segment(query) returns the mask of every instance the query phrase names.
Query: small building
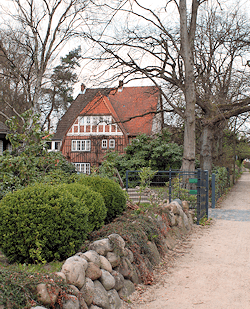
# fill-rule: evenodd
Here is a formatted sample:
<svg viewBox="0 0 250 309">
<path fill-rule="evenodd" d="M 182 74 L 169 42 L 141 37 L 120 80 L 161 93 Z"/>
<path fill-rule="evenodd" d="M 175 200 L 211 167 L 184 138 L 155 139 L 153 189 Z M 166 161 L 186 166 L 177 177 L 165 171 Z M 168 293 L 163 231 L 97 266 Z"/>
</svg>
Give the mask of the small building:
<svg viewBox="0 0 250 309">
<path fill-rule="evenodd" d="M 153 135 L 161 131 L 161 114 L 156 112 L 160 109 L 160 92 L 158 88 L 153 86 L 139 87 L 125 87 L 120 83 L 118 88 L 109 88 L 87 89 L 82 84 L 81 92 L 58 123 L 57 129 L 51 144 L 51 150 L 56 151 L 60 150 L 69 161 L 75 164 L 77 171 L 89 174 L 91 167 L 100 165 L 106 152 L 111 150 L 116 151 L 121 154 L 124 153 L 124 148 L 139 134 Z"/>
<path fill-rule="evenodd" d="M 10 142 L 6 139 L 6 135 L 7 135 L 9 131 L 7 126 L 2 122 L 0 122 L 0 155 L 4 154 L 3 153 L 3 151 L 7 150 L 11 151 L 11 146 Z"/>
</svg>

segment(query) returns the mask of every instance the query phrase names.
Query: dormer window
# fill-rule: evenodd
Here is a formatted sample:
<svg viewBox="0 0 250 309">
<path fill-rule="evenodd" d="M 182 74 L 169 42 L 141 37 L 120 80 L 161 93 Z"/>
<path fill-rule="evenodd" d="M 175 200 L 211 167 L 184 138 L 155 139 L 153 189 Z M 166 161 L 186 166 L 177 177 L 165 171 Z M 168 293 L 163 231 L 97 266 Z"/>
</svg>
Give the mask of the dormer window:
<svg viewBox="0 0 250 309">
<path fill-rule="evenodd" d="M 108 115 L 79 115 L 75 122 L 70 129 L 67 134 L 67 135 L 72 136 L 78 136 L 99 135 L 124 135 L 119 127 L 119 126 L 113 118 L 112 116 Z M 107 145 L 108 149 L 109 145 Z"/>
</svg>

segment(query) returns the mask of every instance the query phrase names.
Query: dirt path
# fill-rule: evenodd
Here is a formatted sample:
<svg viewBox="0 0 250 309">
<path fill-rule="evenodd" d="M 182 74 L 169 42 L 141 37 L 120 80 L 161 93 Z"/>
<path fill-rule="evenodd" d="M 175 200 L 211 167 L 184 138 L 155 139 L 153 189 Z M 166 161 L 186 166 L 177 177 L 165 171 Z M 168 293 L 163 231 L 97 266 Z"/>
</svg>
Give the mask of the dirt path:
<svg viewBox="0 0 250 309">
<path fill-rule="evenodd" d="M 144 309 L 148 308 L 157 309 L 163 309 L 167 308 L 172 309 L 233 309 L 250 308 L 250 172 L 243 174 L 240 179 L 222 203 L 220 209 L 210 210 L 210 216 L 214 217 L 212 226 L 206 227 L 195 227 L 193 232 L 186 241 L 172 252 L 173 264 L 166 262 L 165 273 L 163 266 L 159 268 L 158 277 L 158 283 L 152 287 L 147 287 L 144 293 L 135 293 L 132 300 L 132 304 L 127 305 L 126 308 L 137 309 Z"/>
</svg>

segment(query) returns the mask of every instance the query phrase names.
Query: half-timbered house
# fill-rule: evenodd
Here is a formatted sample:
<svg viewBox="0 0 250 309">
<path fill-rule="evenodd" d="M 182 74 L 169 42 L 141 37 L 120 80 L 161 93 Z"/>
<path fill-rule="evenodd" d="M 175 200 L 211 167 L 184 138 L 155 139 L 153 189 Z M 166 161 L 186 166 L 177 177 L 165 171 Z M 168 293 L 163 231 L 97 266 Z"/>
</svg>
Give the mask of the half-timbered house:
<svg viewBox="0 0 250 309">
<path fill-rule="evenodd" d="M 65 114 L 58 123 L 57 130 L 53 138 L 51 150 L 57 151 L 61 150 L 64 156 L 71 162 L 75 164 L 76 168 L 79 172 L 90 173 L 90 167 L 95 166 L 99 166 L 103 160 L 104 154 L 108 151 L 117 151 L 122 154 L 125 148 L 130 142 L 134 138 L 139 134 L 144 133 L 148 135 L 154 134 L 160 131 L 161 127 L 161 117 L 157 110 L 159 110 L 160 98 L 160 94 L 157 88 L 152 86 L 142 87 L 123 87 L 120 83 L 120 87 L 114 88 L 84 89 L 83 85 L 80 93 Z"/>
</svg>

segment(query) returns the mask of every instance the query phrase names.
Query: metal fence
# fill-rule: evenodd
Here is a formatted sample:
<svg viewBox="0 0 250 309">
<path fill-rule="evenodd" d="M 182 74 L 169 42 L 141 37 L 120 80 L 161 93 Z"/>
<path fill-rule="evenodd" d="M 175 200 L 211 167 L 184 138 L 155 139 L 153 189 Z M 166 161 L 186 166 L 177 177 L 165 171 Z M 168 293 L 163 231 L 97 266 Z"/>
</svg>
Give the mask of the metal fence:
<svg viewBox="0 0 250 309">
<path fill-rule="evenodd" d="M 164 198 L 169 200 L 170 203 L 173 199 L 188 200 L 191 209 L 196 209 L 197 219 L 198 223 L 202 217 L 208 216 L 208 204 L 209 184 L 208 171 L 203 171 L 199 169 L 195 171 L 187 171 L 171 170 L 167 171 L 158 171 L 153 178 L 150 183 L 150 187 L 162 194 Z M 126 191 L 129 188 L 134 188 L 140 185 L 140 180 L 139 171 L 126 171 Z"/>
<path fill-rule="evenodd" d="M 226 178 L 228 179 L 221 179 L 218 175 L 217 173 L 212 173 L 211 178 L 211 184 L 210 182 L 211 188 L 211 192 L 212 192 L 211 196 L 211 200 L 212 208 L 215 208 L 216 203 L 218 200 L 226 191 L 231 185 L 230 174 L 228 168 L 227 170 L 227 174 Z"/>
</svg>

